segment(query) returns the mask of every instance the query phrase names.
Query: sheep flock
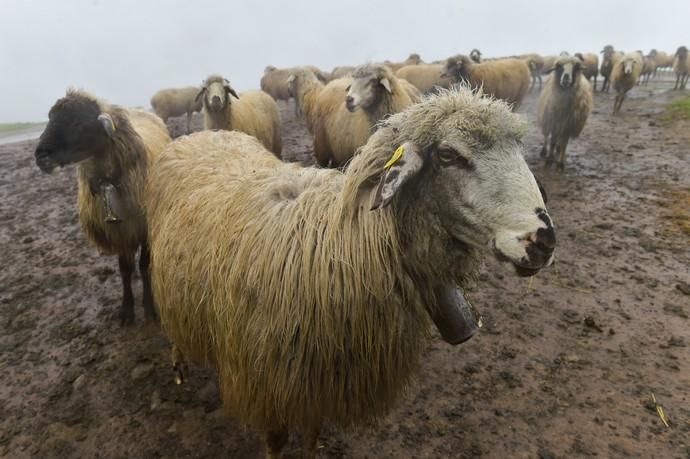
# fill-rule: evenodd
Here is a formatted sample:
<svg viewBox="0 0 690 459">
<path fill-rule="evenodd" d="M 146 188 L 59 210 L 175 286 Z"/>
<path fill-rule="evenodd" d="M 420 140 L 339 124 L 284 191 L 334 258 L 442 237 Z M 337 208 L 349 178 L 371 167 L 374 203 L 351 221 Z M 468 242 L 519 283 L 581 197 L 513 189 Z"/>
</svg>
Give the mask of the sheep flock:
<svg viewBox="0 0 690 459">
<path fill-rule="evenodd" d="M 520 104 L 534 92 L 537 99 L 537 125 L 543 136 L 542 157 L 564 175 L 568 142 L 585 132 L 595 96 L 614 98 L 610 117 L 626 116 L 621 106 L 632 90 L 672 71 L 676 90 L 684 90 L 690 74 L 690 55 L 684 45 L 672 53 L 619 50 L 607 43 L 599 52 L 526 53 L 486 58 L 478 48 L 457 51 L 455 55 L 427 61 L 415 52 L 404 59 L 338 65 L 329 72 L 312 65 L 266 66 L 252 90 L 236 91 L 230 73 L 200 75 L 201 84 L 159 90 L 150 98 L 151 110 L 117 106 L 79 89 L 71 89 L 50 108 L 49 121 L 34 153 L 37 166 L 44 172 L 75 163 L 77 171 L 77 212 L 86 239 L 105 255 L 117 255 L 122 283 L 121 324 L 134 323 L 132 280 L 138 252 L 146 319 L 159 322 L 172 347 L 173 379 L 182 384 L 189 376 L 189 363 L 210 367 L 217 372 L 219 392 L 228 413 L 265 433 L 267 457 L 280 457 L 290 432 L 301 433 L 302 457 L 316 457 L 318 436 L 326 427 L 359 428 L 389 413 L 413 379 L 433 328 L 451 345 L 461 344 L 479 331 L 482 317 L 464 296 L 485 259 L 496 258 L 517 276 L 528 277 L 552 265 L 556 246 L 556 228 L 547 209 L 545 192 L 526 164 L 523 140 L 529 127 Z M 294 116 L 306 126 L 312 144 L 313 166 L 283 161 L 281 105 L 294 104 Z M 186 115 L 186 134 L 171 140 L 166 122 Z M 193 112 L 202 112 L 204 129 L 193 133 Z"/>
</svg>

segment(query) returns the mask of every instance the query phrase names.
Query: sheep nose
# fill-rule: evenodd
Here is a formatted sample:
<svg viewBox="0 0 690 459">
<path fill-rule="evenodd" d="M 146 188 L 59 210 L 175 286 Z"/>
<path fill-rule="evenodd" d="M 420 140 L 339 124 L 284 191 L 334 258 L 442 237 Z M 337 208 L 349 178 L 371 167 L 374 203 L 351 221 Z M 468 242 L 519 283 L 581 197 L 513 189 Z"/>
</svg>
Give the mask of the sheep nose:
<svg viewBox="0 0 690 459">
<path fill-rule="evenodd" d="M 536 267 L 546 266 L 551 259 L 556 245 L 555 229 L 551 226 L 547 226 L 546 228 L 541 228 L 529 235 L 528 240 L 530 241 L 526 249 L 529 259 L 529 265 Z"/>
<path fill-rule="evenodd" d="M 354 100 L 352 96 L 347 96 L 345 101 L 346 107 L 351 113 L 354 109 Z"/>
<path fill-rule="evenodd" d="M 215 104 L 220 104 L 220 97 L 216 95 L 215 94 L 212 98 L 212 103 Z"/>
</svg>

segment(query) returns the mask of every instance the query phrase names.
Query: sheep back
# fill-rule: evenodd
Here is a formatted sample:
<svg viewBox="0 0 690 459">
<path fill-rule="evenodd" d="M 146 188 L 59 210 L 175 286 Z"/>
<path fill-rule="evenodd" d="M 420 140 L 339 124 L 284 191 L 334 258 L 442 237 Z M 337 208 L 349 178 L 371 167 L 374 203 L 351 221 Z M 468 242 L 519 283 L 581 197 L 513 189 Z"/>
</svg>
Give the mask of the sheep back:
<svg viewBox="0 0 690 459">
<path fill-rule="evenodd" d="M 469 83 L 474 87 L 483 86 L 484 93 L 503 100 L 518 106 L 528 92 L 531 80 L 531 76 L 529 68 L 525 61 L 520 59 L 502 59 L 494 61 L 489 61 L 478 64 L 475 63 L 471 65 L 468 76 Z"/>
<path fill-rule="evenodd" d="M 401 68 L 394 73 L 397 77 L 406 80 L 417 88 L 423 94 L 431 92 L 436 88 L 446 88 L 450 87 L 451 81 L 449 78 L 441 76 L 443 65 L 439 64 L 420 64 L 418 65 L 408 65 Z"/>
</svg>

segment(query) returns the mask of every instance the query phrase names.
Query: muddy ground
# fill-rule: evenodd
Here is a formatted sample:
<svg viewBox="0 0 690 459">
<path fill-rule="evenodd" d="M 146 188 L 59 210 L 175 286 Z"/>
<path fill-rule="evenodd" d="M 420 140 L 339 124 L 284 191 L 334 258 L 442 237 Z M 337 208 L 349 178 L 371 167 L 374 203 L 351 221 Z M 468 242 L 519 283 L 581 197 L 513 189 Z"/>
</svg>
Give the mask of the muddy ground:
<svg viewBox="0 0 690 459">
<path fill-rule="evenodd" d="M 614 96 L 595 94 L 595 110 L 581 138 L 571 143 L 564 174 L 544 167 L 538 156 L 540 137 L 534 124 L 536 95 L 532 94 L 520 110 L 531 121 L 527 159 L 547 189 L 558 236 L 557 263 L 528 283 L 500 264 L 490 261 L 470 297 L 484 314 L 486 324 L 481 334 L 462 346 L 452 348 L 435 338 L 424 354 L 418 379 L 391 414 L 377 424 L 350 433 L 329 428 L 320 437 L 322 458 L 593 457 L 689 458 L 690 450 L 690 121 L 666 119 L 663 106 L 681 95 L 658 81 L 648 88 L 635 88 L 618 117 L 609 116 Z M 222 413 L 213 372 L 193 367 L 190 385 L 173 385 L 167 342 L 155 325 L 144 325 L 139 307 L 136 326 L 121 328 L 116 317 L 121 297 L 116 259 L 101 256 L 87 245 L 77 223 L 74 167 L 50 176 L 41 174 L 33 160 L 34 140 L 0 146 L 0 325 L 0 456 L 14 458 L 37 457 L 112 458 L 207 457 L 255 458 L 264 455 L 261 435 Z M 292 105 L 283 107 L 285 156 L 291 160 L 310 161 L 310 142 L 303 123 L 294 117 Z M 664 427 L 649 396 L 653 393 L 669 419 L 670 427 Z M 298 444 L 293 435 L 286 456 L 297 457 Z M 183 120 L 173 120 L 171 130 L 180 134 Z M 141 288 L 137 278 L 137 302 Z"/>
</svg>

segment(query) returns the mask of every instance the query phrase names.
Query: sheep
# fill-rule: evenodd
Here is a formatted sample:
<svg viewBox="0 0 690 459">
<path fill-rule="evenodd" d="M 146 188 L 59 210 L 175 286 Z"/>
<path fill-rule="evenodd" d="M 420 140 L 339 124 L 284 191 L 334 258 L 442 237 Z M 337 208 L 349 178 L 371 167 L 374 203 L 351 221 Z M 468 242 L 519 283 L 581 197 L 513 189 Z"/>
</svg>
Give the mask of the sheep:
<svg viewBox="0 0 690 459">
<path fill-rule="evenodd" d="M 387 66 L 394 72 L 405 66 L 412 65 L 418 65 L 423 63 L 423 62 L 419 54 L 413 53 L 408 56 L 408 57 L 405 61 L 397 63 L 393 62 L 387 60 L 382 63 Z"/>
<path fill-rule="evenodd" d="M 472 49 L 469 56 L 476 63 L 481 63 L 482 61 L 482 54 L 479 49 L 475 48 L 473 49 Z"/>
<path fill-rule="evenodd" d="M 604 79 L 601 90 L 601 92 L 609 92 L 611 79 L 611 73 L 614 66 L 622 57 L 623 53 L 614 50 L 613 45 L 606 45 L 600 53 L 603 54 L 600 72 Z"/>
<path fill-rule="evenodd" d="M 553 55 L 548 55 L 543 57 L 544 61 L 544 63 L 541 74 L 546 75 L 550 74 L 553 70 L 555 61 L 557 60 L 559 56 Z"/>
<path fill-rule="evenodd" d="M 650 79 L 654 73 L 656 68 L 656 63 L 655 56 L 650 55 L 644 56 L 640 50 L 640 54 L 642 58 L 642 69 L 640 75 L 640 80 L 637 84 L 647 85 Z"/>
<path fill-rule="evenodd" d="M 281 136 L 281 120 L 277 103 L 266 93 L 259 90 L 246 91 L 240 96 L 231 86 L 228 80 L 219 75 L 210 75 L 204 82 L 196 97 L 203 100 L 204 124 L 204 129 L 213 129 L 238 130 L 254 136 L 262 142 L 264 146 L 280 158 L 282 149 Z M 230 96 L 233 96 L 236 100 L 232 101 Z"/>
<path fill-rule="evenodd" d="M 529 53 L 531 54 L 526 54 L 514 56 L 509 56 L 509 58 L 513 58 L 523 60 L 528 66 L 530 72 L 531 78 L 531 84 L 529 89 L 530 91 L 536 86 L 536 82 L 539 81 L 539 88 L 542 89 L 542 74 L 544 70 L 545 61 L 543 57 L 538 54 L 534 53 Z"/>
<path fill-rule="evenodd" d="M 575 53 L 574 56 L 580 59 L 584 64 L 582 68 L 582 74 L 587 80 L 591 82 L 593 78 L 593 90 L 596 91 L 597 82 L 597 78 L 599 71 L 599 60 L 597 55 L 593 53 Z"/>
<path fill-rule="evenodd" d="M 652 49 L 649 54 L 650 56 L 654 58 L 656 66 L 654 72 L 655 79 L 658 71 L 662 69 L 672 68 L 674 59 L 674 57 L 663 51 L 657 51 L 656 49 Z"/>
<path fill-rule="evenodd" d="M 452 82 L 449 78 L 442 76 L 443 65 L 439 64 L 422 64 L 418 65 L 412 65 L 403 67 L 394 73 L 396 77 L 406 80 L 417 88 L 421 93 L 426 94 L 441 88 L 448 88 Z"/>
<path fill-rule="evenodd" d="M 345 165 L 359 147 L 365 144 L 377 122 L 389 114 L 394 113 L 419 100 L 419 93 L 408 83 L 395 77 L 393 73 L 384 64 L 367 64 L 356 69 L 352 79 L 343 79 L 335 80 L 324 86 L 306 68 L 294 73 L 289 80 L 289 87 L 297 102 L 297 106 L 304 114 L 308 130 L 313 134 L 313 146 L 315 159 L 320 166 L 340 167 Z M 366 94 L 370 89 L 373 93 Z"/>
<path fill-rule="evenodd" d="M 690 58 L 687 47 L 681 45 L 677 50 L 674 56 L 673 70 L 676 74 L 676 82 L 674 88 L 674 90 L 678 89 L 685 90 L 690 71 Z"/>
<path fill-rule="evenodd" d="M 475 88 L 482 87 L 484 93 L 511 103 L 514 109 L 518 107 L 528 90 L 530 83 L 530 71 L 525 61 L 518 59 L 502 59 L 478 64 L 473 62 L 467 55 L 459 55 L 448 58 L 443 70 L 443 75 L 450 77 L 455 83 L 462 82 L 468 82 L 471 87 Z"/>
<path fill-rule="evenodd" d="M 585 64 L 578 58 L 565 56 L 556 60 L 553 74 L 548 79 L 538 100 L 537 119 L 539 125 L 544 136 L 544 143 L 540 155 L 547 158 L 547 164 L 553 160 L 555 149 L 558 167 L 563 171 L 565 164 L 565 155 L 568 142 L 570 138 L 579 137 L 592 110 L 592 88 L 584 74 Z M 547 144 L 549 147 L 547 156 Z"/>
<path fill-rule="evenodd" d="M 131 280 L 135 266 L 136 252 L 141 247 L 139 266 L 143 284 L 143 306 L 146 318 L 152 320 L 157 318 L 151 292 L 149 269 L 149 246 L 147 242 L 147 225 L 144 210 L 144 188 L 150 163 L 171 140 L 165 125 L 157 116 L 144 110 L 130 109 L 108 104 L 81 90 L 69 89 L 64 98 L 59 99 L 50 110 L 48 123 L 35 150 L 35 162 L 44 173 L 51 173 L 55 168 L 76 163 L 77 169 L 79 222 L 88 240 L 104 255 L 117 255 L 123 288 L 123 296 L 120 312 L 121 325 L 133 324 L 134 318 L 134 301 Z"/>
<path fill-rule="evenodd" d="M 329 82 L 334 80 L 351 76 L 351 75 L 354 70 L 355 66 L 337 66 L 331 71 Z"/>
<path fill-rule="evenodd" d="M 634 52 L 632 53 L 626 53 L 621 59 L 616 60 L 610 76 L 613 87 L 617 94 L 614 102 L 613 113 L 615 114 L 619 112 L 627 92 L 632 89 L 638 80 L 642 67 L 642 59 L 639 53 Z"/>
<path fill-rule="evenodd" d="M 275 160 L 255 139 L 238 132 L 199 132 L 172 142 L 150 172 L 148 199 L 154 289 L 164 331 L 188 360 L 216 368 L 223 405 L 231 415 L 266 432 L 267 457 L 279 457 L 290 430 L 302 432 L 302 457 L 315 457 L 317 436 L 325 424 L 354 428 L 388 413 L 412 379 L 429 336 L 430 316 L 450 344 L 458 342 L 448 330 L 462 329 L 469 320 L 447 320 L 448 316 L 460 311 L 470 312 L 461 292 L 489 253 L 513 265 L 520 276 L 532 275 L 552 262 L 555 232 L 537 184 L 524 159 L 524 122 L 503 102 L 460 88 L 429 97 L 388 118 L 355 157 L 346 171 L 305 168 Z"/>
<path fill-rule="evenodd" d="M 201 112 L 202 106 L 201 101 L 195 100 L 196 94 L 200 91 L 198 87 L 191 86 L 182 88 L 171 88 L 159 90 L 151 97 L 150 102 L 155 113 L 166 123 L 169 117 L 175 117 L 187 114 L 187 133 L 191 133 L 191 120 L 193 112 Z"/>
<path fill-rule="evenodd" d="M 369 127 L 373 128 L 378 122 L 391 114 L 399 112 L 411 104 L 419 102 L 421 95 L 417 89 L 408 82 L 397 78 L 387 65 L 366 64 L 356 68 L 352 76 L 352 82 L 348 88 L 345 101 L 348 111 L 353 112 L 361 108 L 369 120 Z"/>
<path fill-rule="evenodd" d="M 298 67 L 280 69 L 269 65 L 264 70 L 264 74 L 261 79 L 260 86 L 262 90 L 270 95 L 276 101 L 281 100 L 288 101 L 290 98 L 287 88 L 287 79 L 292 72 Z M 330 80 L 330 75 L 327 75 L 316 67 L 308 65 L 302 67 L 309 68 L 324 83 Z"/>
</svg>

